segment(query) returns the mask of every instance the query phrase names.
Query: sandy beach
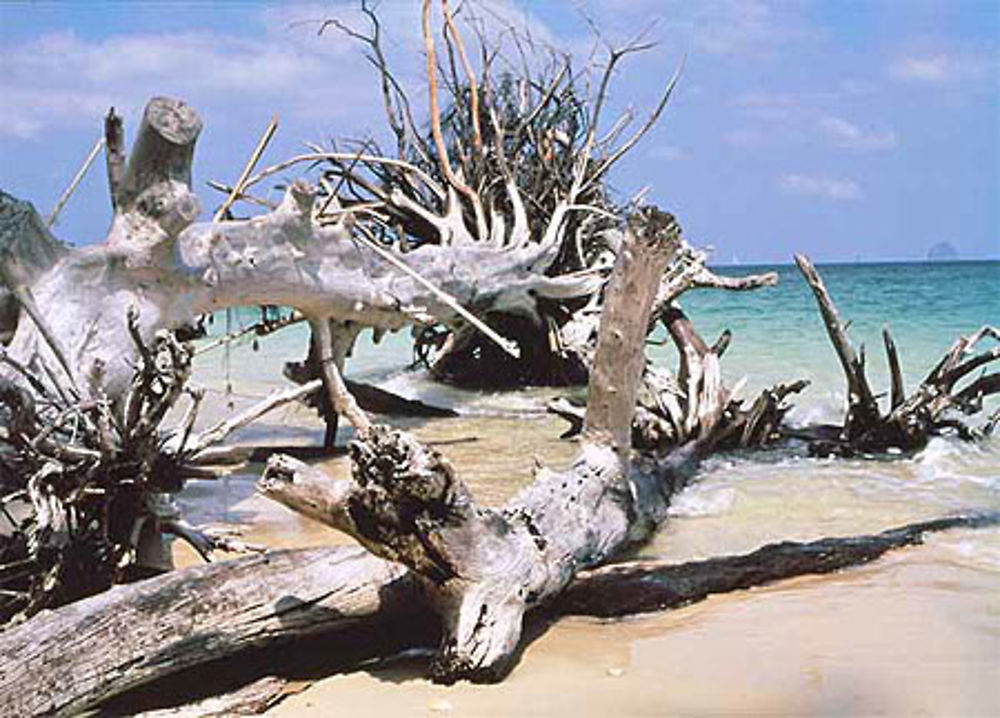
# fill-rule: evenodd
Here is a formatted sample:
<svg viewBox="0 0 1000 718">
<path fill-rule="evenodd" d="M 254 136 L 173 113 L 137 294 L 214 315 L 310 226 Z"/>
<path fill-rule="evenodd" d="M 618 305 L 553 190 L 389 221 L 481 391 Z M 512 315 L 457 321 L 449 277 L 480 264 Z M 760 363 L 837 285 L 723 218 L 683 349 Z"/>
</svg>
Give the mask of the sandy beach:
<svg viewBox="0 0 1000 718">
<path fill-rule="evenodd" d="M 1000 709 L 1000 696 L 995 679 L 1000 663 L 1000 529 L 935 535 L 923 546 L 898 551 L 870 565 L 825 577 L 807 577 L 711 599 L 684 609 L 611 621 L 575 617 L 560 620 L 529 641 L 511 675 L 500 685 L 437 686 L 426 679 L 426 657 L 410 655 L 344 675 L 324 666 L 321 643 L 308 643 L 310 675 L 289 668 L 289 695 L 268 713 L 283 716 L 330 715 L 331 711 L 355 711 L 376 716 L 453 714 L 467 716 L 748 715 L 995 715 Z M 868 532 L 949 512 L 959 506 L 998 507 L 1000 500 L 987 480 L 989 460 L 978 466 L 963 452 L 943 443 L 925 456 L 897 463 L 831 462 L 777 454 L 761 459 L 726 457 L 711 461 L 699 482 L 680 497 L 670 522 L 641 555 L 682 561 L 750 550 L 766 542 Z M 495 505 L 505 500 L 526 480 L 535 457 L 556 466 L 572 457 L 574 445 L 556 439 L 563 425 L 551 417 L 443 419 L 411 427 L 423 441 L 438 442 L 477 495 Z M 244 538 L 280 548 L 351 541 L 252 494 L 253 470 L 214 484 L 194 482 L 181 498 L 197 519 L 245 526 Z M 322 428 L 308 412 L 296 408 L 278 421 L 254 428 L 243 438 L 280 444 L 317 436 Z M 983 474 L 984 482 L 962 481 L 946 490 L 926 478 L 951 474 L 958 468 Z M 350 471 L 346 456 L 322 462 L 333 475 Z M 183 562 L 195 559 L 180 547 L 177 556 Z"/>
</svg>

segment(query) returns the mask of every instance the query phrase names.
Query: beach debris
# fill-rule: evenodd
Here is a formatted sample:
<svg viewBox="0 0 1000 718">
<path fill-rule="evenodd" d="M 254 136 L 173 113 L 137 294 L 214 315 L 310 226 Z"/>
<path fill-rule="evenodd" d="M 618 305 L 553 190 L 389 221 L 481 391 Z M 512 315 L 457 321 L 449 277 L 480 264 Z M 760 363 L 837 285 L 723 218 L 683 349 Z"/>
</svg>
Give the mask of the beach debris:
<svg viewBox="0 0 1000 718">
<path fill-rule="evenodd" d="M 979 352 L 979 344 L 988 338 L 1000 343 L 1000 330 L 986 325 L 970 335 L 959 337 L 913 392 L 906 396 L 896 347 L 887 324 L 882 333 L 890 377 L 889 402 L 884 410 L 866 377 L 864 346 L 857 353 L 847 334 L 847 325 L 841 321 L 834 302 L 813 263 L 803 255 L 795 255 L 796 263 L 815 297 L 826 329 L 847 381 L 848 397 L 845 419 L 841 426 L 807 427 L 788 432 L 798 437 L 808 439 L 813 454 L 848 456 L 883 453 L 897 456 L 922 449 L 934 435 L 953 435 L 965 440 L 978 439 L 993 432 L 998 414 L 994 414 L 979 430 L 970 426 L 959 417 L 982 412 L 984 398 L 1000 392 L 1000 372 L 982 373 L 970 380 L 975 372 L 1000 358 L 1000 345 Z"/>
<path fill-rule="evenodd" d="M 613 615 L 658 608 L 801 573 L 835 570 L 918 540 L 926 531 L 997 524 L 997 515 L 970 514 L 896 529 L 888 534 L 766 547 L 750 555 L 697 564 L 684 581 L 661 564 L 606 565 L 653 534 L 703 458 L 721 447 L 763 445 L 779 434 L 786 398 L 803 384 L 778 385 L 745 409 L 718 370 L 731 335 L 707 344 L 676 301 L 690 287 L 748 289 L 773 283 L 773 275 L 726 279 L 707 270 L 704 254 L 686 244 L 674 216 L 650 206 L 615 206 L 602 183 L 609 168 L 638 142 L 664 110 L 680 75 L 671 76 L 648 120 L 624 140 L 630 112 L 599 136 L 600 118 L 616 63 L 647 45 L 639 40 L 608 52 L 594 96 L 580 90 L 570 60 L 554 53 L 539 76 L 490 71 L 496 56 L 481 39 L 483 77 L 474 75 L 447 1 L 440 5 L 448 63 L 436 63 L 430 0 L 423 0 L 422 27 L 428 65 L 430 137 L 413 123 L 408 101 L 381 55 L 379 19 L 366 3 L 371 35 L 331 23 L 366 44 L 379 74 L 397 157 L 362 142 L 353 152 L 315 150 L 250 175 L 252 161 L 229 191 L 230 205 L 257 183 L 300 163 L 320 163 L 322 178 L 290 182 L 278 207 L 247 221 L 222 219 L 197 224 L 198 202 L 191 189 L 191 161 L 202 120 L 185 102 L 159 97 L 149 101 L 127 164 L 112 111 L 105 126 L 114 219 L 105 244 L 67 252 L 32 275 L 4 256 L 4 284 L 31 321 L 17 321 L 0 370 L 0 476 L 4 483 L 0 606 L 24 622 L 0 632 L 0 711 L 13 715 L 85 710 L 133 687 L 245 650 L 320 632 L 348 666 L 436 642 L 430 673 L 439 682 L 502 680 L 515 664 L 525 623 L 573 609 L 563 602 L 577 590 L 617 596 Z M 342 375 L 347 355 L 361 329 L 393 330 L 415 322 L 434 325 L 423 349 L 436 375 L 454 380 L 466 369 L 519 382 L 588 380 L 577 459 L 566 469 L 537 466 L 530 484 L 500 509 L 479 504 L 444 455 L 404 432 L 371 421 Z M 58 607 L 157 563 L 166 532 L 188 540 L 209 560 L 215 548 L 255 550 L 220 534 L 196 534 L 168 499 L 185 478 L 208 478 L 249 452 L 218 443 L 265 412 L 322 390 L 332 414 L 343 414 L 354 427 L 352 478 L 340 480 L 290 456 L 271 456 L 258 487 L 264 495 L 357 539 L 361 547 L 268 552 L 160 575 Z M 269 304 L 295 307 L 310 324 L 319 376 L 195 434 L 200 396 L 184 387 L 192 352 L 169 331 L 217 308 Z M 941 387 L 993 359 L 965 352 L 993 329 L 960 341 L 932 376 Z M 681 354 L 676 373 L 648 371 L 644 352 L 651 325 L 659 321 Z M 997 382 L 988 374 L 950 397 L 951 404 L 972 410 Z M 187 393 L 191 400 L 179 426 L 161 430 L 166 411 Z M 518 51 L 529 57 L 535 43 L 508 27 Z M 898 411 L 908 403 L 894 377 L 890 400 Z M 862 393 L 856 414 L 872 421 L 871 407 Z M 504 342 L 468 322 L 470 311 Z M 439 107 L 441 82 L 452 99 Z M 501 347 L 517 342 L 517 359 Z"/>
<path fill-rule="evenodd" d="M 297 398 L 304 391 L 298 387 L 286 397 L 272 397 L 242 415 L 199 432 L 193 432 L 202 393 L 187 388 L 192 351 L 167 331 L 159 331 L 149 345 L 141 337 L 138 314 L 132 311 L 127 322 L 140 359 L 128 393 L 118 405 L 105 397 L 83 397 L 75 386 L 49 372 L 40 374 L 0 349 L 0 363 L 21 381 L 0 376 L 0 416 L 4 430 L 0 435 L 0 509 L 6 525 L 0 535 L 0 625 L 26 619 L 35 613 L 171 567 L 162 547 L 163 536 L 176 536 L 188 542 L 208 561 L 215 550 L 234 551 L 259 550 L 223 533 L 201 531 L 184 521 L 169 498 L 190 478 L 211 479 L 246 460 L 248 451 L 239 447 L 216 447 L 229 434 L 272 408 Z M 170 429 L 162 426 L 167 413 L 185 393 L 191 403 L 178 424 Z"/>
</svg>

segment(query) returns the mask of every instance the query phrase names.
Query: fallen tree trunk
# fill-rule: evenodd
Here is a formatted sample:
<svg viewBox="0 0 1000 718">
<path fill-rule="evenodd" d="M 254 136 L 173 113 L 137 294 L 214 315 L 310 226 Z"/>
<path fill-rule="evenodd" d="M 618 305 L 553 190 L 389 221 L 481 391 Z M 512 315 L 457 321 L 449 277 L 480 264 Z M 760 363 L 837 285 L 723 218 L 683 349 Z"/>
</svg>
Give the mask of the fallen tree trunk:
<svg viewBox="0 0 1000 718">
<path fill-rule="evenodd" d="M 330 653 L 344 656 L 346 670 L 353 656 L 360 662 L 381 651 L 431 645 L 439 630 L 416 577 L 398 564 L 384 561 L 358 548 L 328 547 L 287 550 L 189 568 L 123 587 L 38 616 L 26 624 L 0 632 L 0 710 L 6 716 L 70 715 L 98 706 L 116 696 L 195 666 L 311 635 L 322 635 Z M 895 548 L 920 543 L 925 532 L 994 525 L 1000 521 L 997 514 L 973 514 L 908 525 L 873 535 L 771 544 L 751 553 L 677 565 L 646 561 L 615 565 L 578 573 L 565 592 L 532 620 L 572 614 L 612 617 L 689 605 L 713 594 L 743 589 L 795 576 L 834 571 L 872 560 Z M 387 648 L 380 644 L 388 633 L 397 636 Z"/>
<path fill-rule="evenodd" d="M 628 544 L 646 538 L 664 516 L 670 495 L 687 481 L 701 446 L 694 440 L 677 453 L 641 468 L 630 463 L 631 418 L 644 361 L 643 351 L 649 314 L 664 270 L 679 246 L 679 230 L 672 216 L 652 210 L 632 219 L 605 297 L 604 317 L 589 389 L 586 437 L 575 465 L 563 473 L 540 468 L 535 481 L 500 511 L 479 507 L 443 457 L 401 432 L 366 424 L 357 427 L 360 439 L 351 445 L 355 480 L 332 482 L 323 472 L 286 457 L 272 457 L 260 485 L 267 495 L 351 535 L 376 554 L 405 564 L 421 577 L 445 628 L 440 650 L 432 670 L 436 679 L 448 682 L 463 678 L 498 680 L 506 673 L 519 642 L 525 612 L 554 598 L 580 569 L 604 561 Z"/>
<path fill-rule="evenodd" d="M 23 625 L 0 633 L 0 710 L 7 716 L 27 716 L 47 713 L 74 714 L 127 690 L 194 665 L 270 642 L 326 631 L 351 628 L 366 620 L 373 626 L 385 618 L 399 616 L 421 606 L 417 583 L 400 565 L 382 561 L 361 550 L 334 548 L 275 552 L 224 563 L 206 564 L 114 589 L 39 616 Z"/>
</svg>

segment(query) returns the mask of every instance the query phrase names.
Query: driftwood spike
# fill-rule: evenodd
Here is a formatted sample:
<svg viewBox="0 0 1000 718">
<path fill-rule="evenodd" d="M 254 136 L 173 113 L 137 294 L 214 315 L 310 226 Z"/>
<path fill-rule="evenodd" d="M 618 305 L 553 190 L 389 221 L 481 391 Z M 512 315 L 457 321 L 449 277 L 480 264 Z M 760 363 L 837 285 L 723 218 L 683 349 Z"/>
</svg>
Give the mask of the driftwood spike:
<svg viewBox="0 0 1000 718">
<path fill-rule="evenodd" d="M 800 254 L 795 254 L 795 261 L 815 296 L 829 337 L 833 345 L 847 380 L 849 396 L 849 413 L 844 428 L 849 438 L 861 435 L 870 427 L 877 424 L 881 418 L 877 402 L 864 374 L 863 364 L 856 354 L 823 281 L 808 258 Z"/>
<path fill-rule="evenodd" d="M 887 357 L 888 365 L 890 376 L 890 404 L 891 410 L 894 410 L 903 403 L 905 397 L 905 393 L 902 375 L 899 362 L 898 354 L 888 326 L 883 327 L 882 334 Z"/>
<path fill-rule="evenodd" d="M 115 108 L 111 106 L 105 118 L 104 129 L 106 160 L 109 194 L 113 211 L 117 212 L 119 208 L 119 197 L 126 161 L 124 128 L 122 118 L 115 112 Z"/>
</svg>

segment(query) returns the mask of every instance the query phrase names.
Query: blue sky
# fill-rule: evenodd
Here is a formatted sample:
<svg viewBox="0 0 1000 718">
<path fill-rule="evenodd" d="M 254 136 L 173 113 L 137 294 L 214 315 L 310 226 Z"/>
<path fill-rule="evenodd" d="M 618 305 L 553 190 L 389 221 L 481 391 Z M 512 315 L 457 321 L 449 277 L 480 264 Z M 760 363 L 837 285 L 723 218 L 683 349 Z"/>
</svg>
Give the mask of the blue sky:
<svg viewBox="0 0 1000 718">
<path fill-rule="evenodd" d="M 584 56 L 594 41 L 583 15 L 593 18 L 609 42 L 622 42 L 655 21 L 649 32 L 658 47 L 624 62 L 614 85 L 611 110 L 632 107 L 642 116 L 684 54 L 687 58 L 683 79 L 658 127 L 621 164 L 611 181 L 624 198 L 648 185 L 649 199 L 678 214 L 690 240 L 715 247 L 718 262 L 786 262 L 795 250 L 821 261 L 922 259 L 934 242 L 950 241 L 964 258 L 1000 257 L 1000 0 L 783 0 L 687 0 L 585 0 L 578 2 L 489 1 L 476 3 L 485 14 L 529 25 L 535 37 Z M 101 131 L 102 116 L 112 104 L 124 114 L 130 137 L 146 99 L 158 94 L 182 97 L 198 109 L 206 122 L 196 155 L 195 178 L 207 213 L 220 199 L 203 185 L 208 178 L 232 182 L 272 114 L 280 115 L 280 129 L 262 162 L 276 161 L 302 150 L 302 142 L 384 134 L 378 85 L 356 45 L 337 35 L 315 36 L 316 21 L 332 15 L 359 23 L 354 3 L 154 2 L 5 2 L 0 4 L 0 187 L 49 211 Z M 111 216 L 103 167 L 96 165 L 57 223 L 57 235 L 79 244 L 102 239 Z M 382 2 L 389 51 L 414 97 L 422 97 L 418 2 Z"/>
</svg>

